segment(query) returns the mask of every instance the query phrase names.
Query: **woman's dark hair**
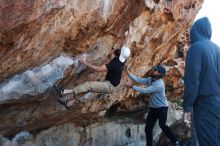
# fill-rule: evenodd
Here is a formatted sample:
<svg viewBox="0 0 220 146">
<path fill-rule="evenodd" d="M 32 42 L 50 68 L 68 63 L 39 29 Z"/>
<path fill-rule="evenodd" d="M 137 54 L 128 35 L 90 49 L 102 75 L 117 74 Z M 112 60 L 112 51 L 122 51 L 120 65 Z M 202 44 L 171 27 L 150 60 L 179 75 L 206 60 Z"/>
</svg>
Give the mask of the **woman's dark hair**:
<svg viewBox="0 0 220 146">
<path fill-rule="evenodd" d="M 115 57 L 118 58 L 119 58 L 121 50 L 120 49 L 116 49 L 114 52 Z"/>
</svg>

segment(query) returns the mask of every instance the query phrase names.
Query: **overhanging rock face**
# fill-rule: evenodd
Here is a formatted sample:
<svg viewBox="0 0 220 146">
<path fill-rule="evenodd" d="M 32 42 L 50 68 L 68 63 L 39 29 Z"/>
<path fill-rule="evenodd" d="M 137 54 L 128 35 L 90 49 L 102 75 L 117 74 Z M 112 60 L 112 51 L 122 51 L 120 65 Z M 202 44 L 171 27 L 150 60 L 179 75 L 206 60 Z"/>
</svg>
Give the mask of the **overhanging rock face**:
<svg viewBox="0 0 220 146">
<path fill-rule="evenodd" d="M 163 64 L 169 72 L 165 79 L 168 98 L 173 98 L 182 94 L 183 88 L 184 57 L 189 46 L 188 35 L 188 29 L 202 5 L 203 0 L 168 0 L 164 1 L 156 0 L 81 0 L 59 0 L 55 1 L 49 0 L 25 0 L 15 1 L 1 0 L 0 3 L 0 76 L 0 108 L 2 112 L 0 114 L 0 135 L 10 136 L 22 131 L 36 132 L 36 131 L 69 122 L 73 123 L 77 126 L 87 126 L 96 121 L 101 119 L 107 113 L 114 113 L 118 111 L 132 111 L 144 106 L 144 102 L 138 98 L 133 98 L 139 95 L 131 90 L 123 88 L 118 88 L 114 93 L 107 95 L 89 93 L 82 96 L 80 104 L 66 111 L 56 102 L 59 96 L 52 86 L 58 84 L 66 88 L 71 88 L 76 85 L 89 80 L 104 80 L 105 73 L 96 73 L 78 64 L 74 56 L 85 54 L 90 63 L 98 65 L 105 64 L 112 58 L 113 49 L 126 45 L 131 49 L 132 56 L 127 60 L 127 64 L 132 72 L 142 77 L 152 65 Z M 128 79 L 123 73 L 123 80 Z"/>
</svg>

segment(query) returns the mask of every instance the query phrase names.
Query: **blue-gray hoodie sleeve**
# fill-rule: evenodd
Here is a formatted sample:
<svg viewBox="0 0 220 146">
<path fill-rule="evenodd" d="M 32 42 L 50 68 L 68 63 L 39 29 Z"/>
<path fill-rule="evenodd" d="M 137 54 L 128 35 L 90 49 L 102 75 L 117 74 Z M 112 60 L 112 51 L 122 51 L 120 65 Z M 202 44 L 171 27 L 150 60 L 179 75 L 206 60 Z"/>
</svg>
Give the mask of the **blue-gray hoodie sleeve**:
<svg viewBox="0 0 220 146">
<path fill-rule="evenodd" d="M 133 86 L 132 89 L 139 92 L 144 94 L 148 93 L 152 93 L 159 92 L 160 88 L 161 90 L 161 85 L 160 84 L 157 84 L 150 86 L 146 88 L 139 87 L 137 86 Z"/>
<path fill-rule="evenodd" d="M 200 46 L 196 45 L 192 46 L 191 46 L 187 54 L 186 59 L 185 66 L 184 85 L 185 89 L 184 90 L 184 99 L 183 104 L 184 112 L 191 112 L 192 110 L 192 108 L 198 94 L 199 84 L 200 86 L 200 80 L 199 80 L 201 68 L 202 60 L 202 50 Z"/>
<path fill-rule="evenodd" d="M 128 75 L 130 79 L 137 83 L 148 85 L 151 83 L 151 78 L 142 78 L 138 77 L 133 74 L 129 73 Z"/>
</svg>

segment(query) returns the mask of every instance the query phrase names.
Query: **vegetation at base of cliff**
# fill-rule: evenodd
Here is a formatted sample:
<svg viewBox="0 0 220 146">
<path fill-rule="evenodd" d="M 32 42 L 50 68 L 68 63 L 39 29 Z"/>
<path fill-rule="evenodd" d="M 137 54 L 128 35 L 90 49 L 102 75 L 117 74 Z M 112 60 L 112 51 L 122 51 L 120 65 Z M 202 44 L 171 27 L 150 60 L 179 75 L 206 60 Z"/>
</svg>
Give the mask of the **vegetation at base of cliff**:
<svg viewBox="0 0 220 146">
<path fill-rule="evenodd" d="M 170 100 L 170 102 L 175 103 L 179 106 L 182 107 L 183 107 L 183 97 L 181 96 L 177 96 L 173 98 Z"/>
</svg>

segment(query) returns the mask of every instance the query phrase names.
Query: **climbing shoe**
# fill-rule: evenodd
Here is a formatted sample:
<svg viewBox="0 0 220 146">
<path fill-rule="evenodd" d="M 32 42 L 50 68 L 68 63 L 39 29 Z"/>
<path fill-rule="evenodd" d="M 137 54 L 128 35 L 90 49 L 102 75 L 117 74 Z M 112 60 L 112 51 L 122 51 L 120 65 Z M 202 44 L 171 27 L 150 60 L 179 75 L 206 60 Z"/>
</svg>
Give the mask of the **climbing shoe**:
<svg viewBox="0 0 220 146">
<path fill-rule="evenodd" d="M 54 87 L 57 92 L 58 92 L 61 97 L 63 97 L 64 96 L 63 91 L 64 93 L 64 89 L 61 88 L 56 85 L 52 86 Z"/>
<path fill-rule="evenodd" d="M 68 106 L 68 101 L 63 101 L 60 99 L 57 100 L 59 103 L 60 104 L 66 108 L 67 109 L 71 108 Z"/>
</svg>

